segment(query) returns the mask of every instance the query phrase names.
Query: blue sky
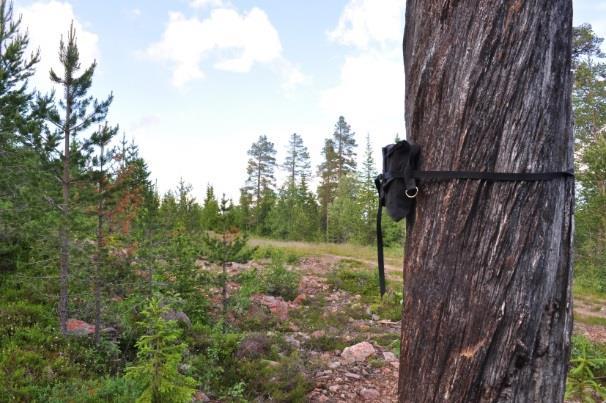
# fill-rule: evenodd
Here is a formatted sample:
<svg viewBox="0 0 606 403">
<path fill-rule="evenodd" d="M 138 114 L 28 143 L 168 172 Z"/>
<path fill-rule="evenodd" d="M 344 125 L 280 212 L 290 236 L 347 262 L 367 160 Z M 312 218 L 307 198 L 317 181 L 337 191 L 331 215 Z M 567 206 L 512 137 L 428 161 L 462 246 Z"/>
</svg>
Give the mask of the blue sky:
<svg viewBox="0 0 606 403">
<path fill-rule="evenodd" d="M 366 134 L 370 134 L 377 161 L 380 147 L 393 139 L 396 133 L 403 134 L 403 102 L 404 82 L 401 51 L 404 0 L 310 0 L 304 1 L 264 0 L 108 0 L 104 1 L 82 0 L 16 0 L 15 5 L 30 33 L 32 45 L 42 50 L 42 61 L 33 85 L 43 89 L 51 89 L 47 72 L 56 62 L 59 37 L 73 19 L 77 28 L 82 59 L 86 63 L 97 59 L 98 68 L 93 87 L 95 96 L 102 97 L 113 91 L 115 98 L 109 117 L 110 123 L 118 123 L 127 137 L 134 137 L 162 192 L 175 186 L 180 177 L 193 186 L 195 195 L 201 196 L 208 182 L 235 199 L 245 179 L 246 151 L 259 135 L 266 134 L 276 145 L 279 161 L 283 160 L 288 136 L 293 132 L 301 134 L 311 153 L 314 169 L 320 162 L 320 152 L 324 139 L 330 135 L 339 115 L 344 115 L 356 133 L 359 145 L 364 146 Z M 590 22 L 599 35 L 606 37 L 606 1 L 574 0 L 574 23 Z"/>
</svg>

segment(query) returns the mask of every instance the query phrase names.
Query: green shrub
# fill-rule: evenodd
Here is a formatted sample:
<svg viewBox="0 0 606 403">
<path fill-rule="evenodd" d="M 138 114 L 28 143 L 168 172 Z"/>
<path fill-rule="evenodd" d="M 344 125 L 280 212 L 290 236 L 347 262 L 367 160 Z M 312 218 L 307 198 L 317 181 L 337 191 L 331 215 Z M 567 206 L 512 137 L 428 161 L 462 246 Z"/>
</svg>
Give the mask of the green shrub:
<svg viewBox="0 0 606 403">
<path fill-rule="evenodd" d="M 566 394 L 566 399 L 576 399 L 582 402 L 589 402 L 604 401 L 606 398 L 606 389 L 600 381 L 606 374 L 606 345 L 594 344 L 582 336 L 573 336 L 573 341 L 572 352 L 570 362 L 570 368 L 567 381 Z"/>
<path fill-rule="evenodd" d="M 122 377 L 118 378 L 105 378 L 87 381 L 77 380 L 66 383 L 58 384 L 54 386 L 47 392 L 45 400 L 51 403 L 95 403 L 99 402 L 118 403 L 133 403 L 142 392 L 139 385 L 132 380 Z"/>
<path fill-rule="evenodd" d="M 14 335 L 17 328 L 36 326 L 51 326 L 56 322 L 51 313 L 48 306 L 44 305 L 36 305 L 23 301 L 18 301 L 0 305 L 0 338 Z"/>
<path fill-rule="evenodd" d="M 297 351 L 294 351 L 289 355 L 284 356 L 277 361 L 262 360 L 244 361 L 240 364 L 240 371 L 242 378 L 246 380 L 248 386 L 247 391 L 248 400 L 264 401 L 287 402 L 304 402 L 307 394 L 312 390 L 312 384 L 304 372 L 304 365 Z"/>
<path fill-rule="evenodd" d="M 196 353 L 192 358 L 193 375 L 200 381 L 203 390 L 216 396 L 227 396 L 230 392 L 241 380 L 238 371 L 240 361 L 236 356 L 237 349 L 242 339 L 243 335 L 238 333 L 223 333 L 221 323 L 211 328 L 206 326 L 197 326 L 195 330 L 195 343 L 191 347 Z"/>
<path fill-rule="evenodd" d="M 385 319 L 393 321 L 397 321 L 401 320 L 402 316 L 403 300 L 403 296 L 401 292 L 393 291 L 389 291 L 376 303 L 371 305 L 371 311 L 377 315 L 382 319 Z"/>
<path fill-rule="evenodd" d="M 273 262 L 270 266 L 263 274 L 263 284 L 264 292 L 274 296 L 280 296 L 289 301 L 294 299 L 298 294 L 298 289 L 301 276 L 296 272 L 291 270 L 287 270 L 282 263 Z"/>
<path fill-rule="evenodd" d="M 302 255 L 302 254 L 291 250 L 283 249 L 268 245 L 256 248 L 252 256 L 252 258 L 256 260 L 267 259 L 271 259 L 272 262 L 277 263 L 283 263 L 291 265 L 294 265 L 298 263 Z"/>
<path fill-rule="evenodd" d="M 354 294 L 358 294 L 364 297 L 374 297 L 379 295 L 379 285 L 378 276 L 375 271 L 365 270 L 357 268 L 352 268 L 350 261 L 343 259 L 335 269 L 330 272 L 327 279 L 329 284 L 334 288 L 343 290 Z"/>
<path fill-rule="evenodd" d="M 342 350 L 349 345 L 340 338 L 335 336 L 323 335 L 319 337 L 313 337 L 307 340 L 304 344 L 306 348 L 317 351 L 329 351 Z"/>
</svg>

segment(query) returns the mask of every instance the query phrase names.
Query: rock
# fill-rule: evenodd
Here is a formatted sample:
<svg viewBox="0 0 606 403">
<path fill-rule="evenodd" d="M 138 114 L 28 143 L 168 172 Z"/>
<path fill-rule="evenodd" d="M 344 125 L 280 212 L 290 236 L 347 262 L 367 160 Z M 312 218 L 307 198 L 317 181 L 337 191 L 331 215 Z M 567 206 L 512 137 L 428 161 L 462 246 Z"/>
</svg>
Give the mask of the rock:
<svg viewBox="0 0 606 403">
<path fill-rule="evenodd" d="M 202 391 L 197 391 L 193 397 L 191 401 L 197 403 L 202 402 L 209 402 L 211 401 L 209 397 Z"/>
<path fill-rule="evenodd" d="M 373 321 L 377 321 L 381 318 L 378 315 L 374 314 L 373 315 L 372 313 L 371 318 Z"/>
<path fill-rule="evenodd" d="M 336 369 L 337 368 L 342 364 L 338 361 L 334 361 L 336 362 L 332 362 L 328 364 L 328 367 L 332 369 Z"/>
<path fill-rule="evenodd" d="M 344 375 L 344 376 L 349 378 L 358 380 L 362 378 L 361 377 L 360 375 L 349 372 L 346 372 Z"/>
<path fill-rule="evenodd" d="M 115 337 L 118 335 L 118 331 L 116 328 L 112 327 L 108 327 L 101 329 L 101 333 L 104 334 L 114 337 Z"/>
<path fill-rule="evenodd" d="M 172 309 L 168 310 L 162 314 L 162 318 L 165 320 L 169 321 L 171 320 L 183 323 L 188 327 L 191 327 L 191 321 L 187 315 L 184 312 L 180 311 L 176 311 Z"/>
<path fill-rule="evenodd" d="M 250 299 L 254 302 L 266 306 L 274 316 L 280 320 L 284 321 L 288 319 L 288 303 L 284 301 L 281 297 L 277 297 L 266 295 L 255 295 Z"/>
<path fill-rule="evenodd" d="M 365 400 L 366 400 L 370 401 L 379 399 L 380 395 L 380 394 L 376 389 L 364 388 L 359 392 L 359 393 L 361 397 Z"/>
<path fill-rule="evenodd" d="M 394 353 L 386 351 L 387 352 L 383 352 L 383 356 L 385 361 L 390 362 L 398 361 L 398 360 Z"/>
<path fill-rule="evenodd" d="M 363 331 L 367 331 L 370 329 L 369 325 L 362 321 L 360 321 L 355 324 L 358 330 Z"/>
<path fill-rule="evenodd" d="M 307 298 L 306 294 L 300 294 L 293 300 L 293 304 L 298 305 L 300 305 L 304 303 L 307 299 Z"/>
<path fill-rule="evenodd" d="M 297 339 L 290 335 L 283 336 L 285 341 L 290 344 L 295 348 L 300 348 L 301 344 Z"/>
<path fill-rule="evenodd" d="M 363 361 L 371 355 L 375 354 L 375 348 L 369 343 L 365 341 L 346 348 L 345 348 L 341 354 L 341 357 L 348 363 Z"/>
<path fill-rule="evenodd" d="M 276 361 L 265 359 L 263 359 L 259 361 L 268 367 L 273 368 L 278 368 L 280 367 L 280 363 Z"/>
<path fill-rule="evenodd" d="M 324 336 L 325 336 L 325 332 L 322 330 L 317 330 L 311 333 L 311 335 L 312 338 L 320 338 Z"/>
<path fill-rule="evenodd" d="M 330 385 L 332 386 L 328 386 L 330 387 L 328 388 L 330 392 L 335 393 L 340 389 L 340 385 Z"/>
<path fill-rule="evenodd" d="M 262 334 L 251 334 L 243 339 L 240 344 L 236 353 L 236 358 L 258 358 L 265 355 L 269 353 L 270 349 L 271 342 L 269 338 Z"/>
<path fill-rule="evenodd" d="M 399 361 L 394 361 L 389 363 L 391 364 L 389 365 L 392 365 L 395 369 L 399 369 Z"/>
<path fill-rule="evenodd" d="M 67 329 L 67 333 L 76 336 L 86 336 L 95 333 L 95 326 L 81 320 L 75 319 L 68 319 L 66 325 Z"/>
</svg>

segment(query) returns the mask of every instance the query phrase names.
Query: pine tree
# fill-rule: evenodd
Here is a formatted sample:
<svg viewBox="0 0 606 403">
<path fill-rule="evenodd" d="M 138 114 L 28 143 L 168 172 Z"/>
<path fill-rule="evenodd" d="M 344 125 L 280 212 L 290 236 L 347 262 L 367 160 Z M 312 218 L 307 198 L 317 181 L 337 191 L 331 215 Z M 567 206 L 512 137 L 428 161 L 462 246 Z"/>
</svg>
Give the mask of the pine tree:
<svg viewBox="0 0 606 403">
<path fill-rule="evenodd" d="M 301 136 L 293 132 L 290 138 L 285 161 L 282 166 L 288 176 L 279 193 L 277 210 L 279 209 L 270 220 L 273 220 L 272 227 L 272 233 L 281 232 L 286 239 L 300 239 L 298 235 L 299 230 L 296 216 L 302 213 L 299 209 L 303 208 L 301 198 L 302 194 L 299 190 L 298 185 L 305 182 L 309 175 L 311 165 L 308 151 L 304 144 Z"/>
<path fill-rule="evenodd" d="M 207 250 L 206 257 L 210 262 L 220 264 L 222 271 L 221 275 L 223 319 L 223 331 L 226 332 L 228 301 L 228 293 L 227 284 L 228 280 L 227 263 L 240 260 L 243 254 L 246 255 L 246 246 L 247 240 L 246 235 L 242 236 L 238 230 L 234 217 L 231 213 L 233 207 L 224 194 L 221 200 L 220 213 L 218 228 L 219 233 L 215 235 L 207 233 L 203 238 Z"/>
<path fill-rule="evenodd" d="M 70 190 L 73 179 L 72 170 L 79 156 L 81 149 L 76 137 L 78 133 L 83 132 L 92 125 L 104 120 L 113 99 L 112 95 L 100 102 L 88 95 L 96 65 L 95 61 L 78 76 L 81 69 L 80 58 L 77 44 L 76 33 L 72 23 L 68 32 L 67 41 L 62 38 L 60 43 L 59 56 L 64 75 L 60 76 L 51 68 L 50 75 L 51 80 L 62 88 L 64 97 L 58 105 L 63 111 L 62 117 L 57 113 L 50 114 L 49 121 L 56 126 L 63 137 L 64 146 L 62 154 L 63 172 L 61 177 L 62 191 L 62 203 L 60 208 L 62 217 L 59 236 L 60 240 L 60 283 L 59 316 L 61 331 L 65 334 L 68 315 L 68 290 L 70 267 L 69 255 L 70 251 Z"/>
<path fill-rule="evenodd" d="M 346 122 L 344 117 L 340 116 L 334 130 L 333 135 L 334 149 L 336 154 L 337 162 L 336 172 L 338 181 L 347 174 L 355 172 L 356 166 L 356 154 L 355 149 L 357 145 L 355 139 L 355 133 L 351 131 L 350 125 Z"/>
<path fill-rule="evenodd" d="M 322 230 L 326 233 L 329 224 L 328 215 L 328 207 L 334 198 L 338 183 L 338 157 L 332 140 L 326 139 L 322 152 L 324 160 L 319 167 L 318 174 L 320 177 L 320 183 L 317 191 L 321 209 L 321 214 Z"/>
<path fill-rule="evenodd" d="M 14 18 L 12 3 L 5 0 L 0 0 L 0 251 L 0 269 L 13 269 L 17 267 L 17 261 L 25 259 L 33 249 L 33 243 L 41 237 L 41 233 L 49 230 L 45 217 L 53 214 L 44 198 L 52 193 L 54 178 L 48 167 L 54 162 L 50 152 L 55 146 L 57 138 L 46 130 L 44 119 L 49 109 L 50 97 L 42 97 L 28 87 L 28 81 L 35 71 L 35 67 L 39 60 L 38 52 L 27 55 L 29 40 L 27 33 L 21 33 L 21 18 Z"/>
<path fill-rule="evenodd" d="M 94 259 L 94 265 L 95 269 L 93 278 L 95 331 L 94 335 L 95 343 L 99 345 L 100 339 L 101 315 L 101 303 L 102 272 L 106 259 L 105 230 L 104 221 L 107 213 L 106 206 L 109 177 L 107 171 L 107 165 L 113 158 L 113 150 L 106 150 L 109 144 L 118 131 L 118 127 L 111 127 L 106 124 L 91 136 L 88 146 L 90 147 L 94 146 L 98 147 L 98 155 L 93 157 L 92 164 L 95 169 L 93 173 L 94 178 L 97 185 L 97 220 L 96 249 Z"/>
<path fill-rule="evenodd" d="M 283 165 L 284 170 L 288 173 L 288 184 L 292 186 L 296 185 L 300 178 L 305 177 L 309 177 L 311 166 L 309 153 L 306 146 L 304 145 L 302 137 L 296 133 L 293 133 L 290 137 L 287 149 L 287 155 Z"/>
<path fill-rule="evenodd" d="M 267 136 L 261 135 L 257 142 L 253 143 L 248 153 L 249 157 L 247 168 L 247 176 L 245 191 L 251 195 L 252 207 L 254 214 L 254 225 L 255 231 L 259 232 L 260 226 L 264 224 L 263 221 L 272 206 L 274 195 L 275 178 L 274 173 L 276 164 L 274 144 L 268 140 Z"/>
<path fill-rule="evenodd" d="M 606 289 L 606 281 L 604 281 L 604 269 L 606 262 L 606 56 L 601 49 L 603 39 L 596 36 L 590 25 L 584 24 L 573 29 L 573 65 L 574 77 L 573 98 L 574 126 L 576 142 L 576 163 L 577 179 L 580 187 L 577 198 L 575 243 L 576 247 L 576 273 L 580 280 L 601 292 Z"/>
</svg>

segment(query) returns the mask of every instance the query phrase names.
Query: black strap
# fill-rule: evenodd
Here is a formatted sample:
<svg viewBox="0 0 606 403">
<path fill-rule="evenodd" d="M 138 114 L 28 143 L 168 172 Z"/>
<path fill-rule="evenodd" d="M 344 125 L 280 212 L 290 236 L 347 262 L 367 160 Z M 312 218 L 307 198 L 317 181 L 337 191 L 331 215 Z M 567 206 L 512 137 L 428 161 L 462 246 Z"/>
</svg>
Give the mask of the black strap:
<svg viewBox="0 0 606 403">
<path fill-rule="evenodd" d="M 482 172 L 460 171 L 413 171 L 414 178 L 424 180 L 431 182 L 448 180 L 453 179 L 472 179 L 492 181 L 540 181 L 557 179 L 563 177 L 574 177 L 573 173 L 569 171 L 542 173 L 524 173 Z"/>
<path fill-rule="evenodd" d="M 543 173 L 517 173 L 457 171 L 412 171 L 412 176 L 410 172 L 401 173 L 387 172 L 376 177 L 375 184 L 379 197 L 379 203 L 377 215 L 377 249 L 380 293 L 382 298 L 386 291 L 382 228 L 381 224 L 382 214 L 382 208 L 384 204 L 383 184 L 391 181 L 395 179 L 404 179 L 407 190 L 416 183 L 410 178 L 419 179 L 425 182 L 437 182 L 455 179 L 461 179 L 484 180 L 492 182 L 499 181 L 539 181 L 552 180 L 562 178 L 574 177 L 574 173 L 570 171 Z"/>
<path fill-rule="evenodd" d="M 382 298 L 386 291 L 385 277 L 384 260 L 383 242 L 382 225 L 382 209 L 384 202 L 384 196 L 382 192 L 382 187 L 383 175 L 378 175 L 375 180 L 375 185 L 377 189 L 379 195 L 378 199 L 379 199 L 376 224 L 377 244 L 378 267 L 379 273 L 379 278 L 380 294 Z"/>
</svg>

